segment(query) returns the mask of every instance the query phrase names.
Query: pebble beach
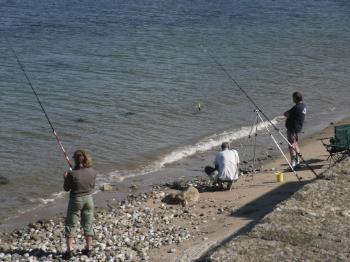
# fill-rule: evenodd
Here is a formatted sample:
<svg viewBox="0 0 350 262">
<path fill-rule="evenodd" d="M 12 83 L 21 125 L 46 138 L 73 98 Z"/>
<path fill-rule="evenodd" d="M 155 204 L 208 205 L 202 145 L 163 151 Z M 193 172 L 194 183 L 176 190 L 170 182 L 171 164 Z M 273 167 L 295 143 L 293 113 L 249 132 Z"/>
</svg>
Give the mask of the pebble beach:
<svg viewBox="0 0 350 262">
<path fill-rule="evenodd" d="M 342 243 L 337 250 L 337 257 L 342 261 L 349 259 L 346 236 L 350 230 L 346 220 L 349 212 L 347 191 L 349 186 L 348 172 L 350 161 L 345 161 L 328 170 L 327 155 L 319 139 L 332 135 L 333 125 L 303 140 L 302 149 L 304 156 L 313 160 L 315 171 L 322 175 L 322 179 L 316 179 L 306 167 L 297 172 L 303 178 L 302 182 L 297 181 L 296 177 L 288 171 L 281 156 L 265 164 L 264 169 L 255 174 L 245 174 L 236 182 L 232 191 L 224 191 L 213 188 L 210 180 L 203 176 L 156 185 L 147 193 L 135 194 L 131 193 L 123 200 L 108 199 L 103 206 L 96 208 L 95 217 L 95 229 L 94 252 L 92 257 L 83 256 L 81 252 L 84 247 L 83 235 L 79 232 L 74 245 L 75 250 L 73 261 L 229 261 L 234 257 L 238 261 L 259 261 L 262 254 L 270 253 L 265 259 L 276 259 L 285 257 L 303 259 L 311 259 L 311 251 L 300 252 L 299 246 L 316 234 L 322 243 L 331 247 L 337 243 Z M 0 234 L 0 261 L 60 261 L 65 250 L 64 229 L 64 215 L 36 221 L 23 228 Z M 165 202 L 166 196 L 183 191 L 188 185 L 198 189 L 199 199 L 184 206 L 178 203 Z M 276 183 L 275 170 L 284 170 L 284 183 Z M 335 254 L 333 250 L 321 252 L 318 258 L 322 261 L 322 253 L 328 260 Z M 342 234 L 338 237 L 329 227 L 335 223 Z M 317 249 L 316 239 L 310 247 Z M 295 230 L 302 233 L 298 235 L 292 234 Z M 275 242 L 276 247 L 271 252 L 271 247 Z M 326 223 L 327 218 L 336 219 Z M 349 123 L 348 119 L 340 123 Z"/>
<path fill-rule="evenodd" d="M 95 212 L 93 254 L 89 257 L 83 255 L 84 237 L 81 229 L 75 239 L 72 261 L 159 261 L 176 262 L 199 261 L 349 261 L 349 159 L 332 166 L 322 139 L 333 137 L 335 124 L 350 124 L 349 114 L 350 50 L 350 6 L 346 0 L 225 1 L 112 1 L 29 0 L 25 1 L 1 1 L 0 20 L 2 36 L 0 40 L 0 116 L 1 121 L 0 136 L 0 261 L 62 261 L 66 246 L 64 234 L 64 222 L 69 196 L 62 188 L 62 174 L 68 167 L 61 151 L 70 156 L 78 149 L 85 149 L 93 159 L 97 177 L 94 196 Z M 301 92 L 307 108 L 307 116 L 301 137 L 301 151 L 305 160 L 295 173 L 290 171 L 288 164 L 288 145 L 280 135 L 286 133 L 284 112 L 294 105 L 291 95 L 296 91 Z M 231 190 L 215 188 L 203 171 L 204 167 L 211 164 L 223 141 L 228 141 L 240 154 L 242 174 Z M 271 134 L 267 123 L 276 125 Z"/>
<path fill-rule="evenodd" d="M 90 259 L 94 261 L 137 261 L 142 260 L 149 261 L 148 250 L 154 248 L 158 248 L 164 245 L 177 244 L 191 237 L 190 232 L 187 228 L 175 225 L 172 221 L 177 217 L 184 219 L 191 219 L 191 212 L 187 209 L 183 210 L 176 207 L 168 207 L 163 204 L 157 208 L 151 206 L 146 203 L 152 200 L 159 200 L 165 193 L 154 188 L 153 192 L 149 194 L 143 194 L 137 197 L 129 197 L 128 200 L 118 203 L 109 203 L 106 208 L 97 208 L 95 216 L 96 221 L 95 228 L 95 238 L 94 255 Z M 31 224 L 25 229 L 16 231 L 1 237 L 0 259 L 7 261 L 20 260 L 36 261 L 59 260 L 62 256 L 62 252 L 65 248 L 65 242 L 63 234 L 64 230 L 64 219 L 58 219 L 42 220 Z M 84 241 L 83 236 L 80 231 L 76 239 L 76 258 L 72 261 L 85 261 L 89 258 L 80 255 L 82 253 L 78 251 L 84 249 Z"/>
</svg>

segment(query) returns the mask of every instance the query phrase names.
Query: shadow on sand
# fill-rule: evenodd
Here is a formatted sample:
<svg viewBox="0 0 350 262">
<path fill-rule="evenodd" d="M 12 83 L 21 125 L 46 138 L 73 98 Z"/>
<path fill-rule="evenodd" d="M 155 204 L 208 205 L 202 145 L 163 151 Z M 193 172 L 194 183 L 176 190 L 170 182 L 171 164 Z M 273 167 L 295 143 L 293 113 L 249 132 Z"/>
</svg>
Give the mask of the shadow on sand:
<svg viewBox="0 0 350 262">
<path fill-rule="evenodd" d="M 252 201 L 243 206 L 237 210 L 231 213 L 231 216 L 239 218 L 243 218 L 248 220 L 252 220 L 251 222 L 242 228 L 208 250 L 201 257 L 196 260 L 197 262 L 210 261 L 210 255 L 221 247 L 235 238 L 240 235 L 244 235 L 248 233 L 264 216 L 273 211 L 276 206 L 283 201 L 287 199 L 293 194 L 300 189 L 306 184 L 313 182 L 312 181 L 297 181 L 285 183 L 271 191 Z"/>
</svg>

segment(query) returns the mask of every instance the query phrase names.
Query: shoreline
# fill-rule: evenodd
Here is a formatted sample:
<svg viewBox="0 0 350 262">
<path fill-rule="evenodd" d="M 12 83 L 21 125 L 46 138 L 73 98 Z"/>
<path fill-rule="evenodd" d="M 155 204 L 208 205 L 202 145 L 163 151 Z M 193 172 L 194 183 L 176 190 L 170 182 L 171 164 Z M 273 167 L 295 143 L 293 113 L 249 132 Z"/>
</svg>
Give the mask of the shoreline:
<svg viewBox="0 0 350 262">
<path fill-rule="evenodd" d="M 139 176 L 126 177 L 122 182 L 114 181 L 110 182 L 114 189 L 112 192 L 97 192 L 95 197 L 97 206 L 101 206 L 105 205 L 105 201 L 114 198 L 121 200 L 125 198 L 130 192 L 135 193 L 142 193 L 147 192 L 152 189 L 152 184 L 159 184 L 157 181 L 167 179 L 166 183 L 178 179 L 183 176 L 194 177 L 201 175 L 206 176 L 202 171 L 205 165 L 212 164 L 213 158 L 218 151 L 215 147 L 206 151 L 195 153 L 176 162 L 167 164 L 159 170 Z M 42 203 L 37 206 L 19 213 L 4 220 L 0 221 L 0 232 L 6 232 L 26 226 L 29 222 L 33 222 L 41 218 L 48 218 L 52 216 L 64 215 L 66 211 L 65 205 L 68 201 L 68 194 L 63 191 L 57 193 L 59 197 L 46 203 Z M 258 133 L 263 134 L 260 146 L 260 159 L 258 164 L 265 165 L 263 164 L 281 155 L 268 135 L 263 130 Z M 327 124 L 318 124 L 320 125 L 308 127 L 308 131 L 301 134 L 302 138 L 311 136 L 315 133 L 319 132 L 318 128 L 327 128 Z M 232 144 L 236 146 L 239 144 L 247 143 L 247 136 L 237 140 L 233 140 Z M 138 190 L 129 190 L 130 187 L 134 187 L 136 183 Z M 276 126 L 282 126 L 281 121 Z M 188 166 L 194 167 L 194 170 L 188 168 Z M 242 151 L 248 151 L 244 147 Z M 274 119 L 282 118 L 277 116 Z M 236 148 L 241 153 L 240 148 Z M 310 133 L 316 130 L 318 132 Z M 246 144 L 247 148 L 251 146 Z M 206 160 L 205 164 L 201 163 Z M 339 120 L 339 116 L 335 121 Z M 272 147 L 275 149 L 271 151 Z M 220 134 L 222 135 L 226 132 Z"/>
<path fill-rule="evenodd" d="M 137 202 L 150 207 L 155 212 L 153 218 L 158 217 L 159 213 L 176 211 L 177 216 L 167 220 L 176 226 L 186 229 L 184 235 L 191 235 L 186 238 L 182 238 L 178 243 L 163 242 L 159 247 L 155 247 L 142 251 L 147 255 L 143 256 L 157 262 L 161 257 L 174 262 L 176 257 L 181 257 L 185 262 L 197 258 L 207 250 L 214 246 L 227 237 L 248 230 L 264 216 L 271 211 L 276 204 L 288 198 L 303 185 L 314 180 L 314 176 L 307 170 L 303 169 L 298 172 L 303 178 L 302 183 L 298 182 L 293 174 L 285 172 L 285 182 L 281 185 L 275 182 L 275 170 L 286 170 L 286 165 L 281 156 L 264 163 L 264 170 L 271 171 L 260 172 L 252 176 L 246 175 L 240 178 L 232 191 L 215 191 L 205 190 L 201 192 L 199 202 L 186 208 L 169 205 L 164 205 L 159 196 L 173 191 L 162 186 L 154 186 L 154 178 L 135 177 L 130 180 L 130 187 L 125 187 L 124 192 L 118 192 L 135 199 L 131 201 L 135 206 L 136 210 L 141 208 Z M 164 169 L 154 175 L 164 184 L 178 180 L 181 175 L 186 181 L 196 180 L 196 176 L 201 175 L 197 179 L 199 185 L 207 183 L 204 174 L 199 172 L 206 164 L 211 163 L 215 152 L 208 152 L 191 157 L 193 159 L 186 160 L 187 164 L 175 164 Z M 320 172 L 329 166 L 325 160 L 327 157 L 326 152 L 318 138 L 333 136 L 334 124 L 308 137 L 303 138 L 301 144 L 303 156 Z M 117 192 L 105 192 L 99 194 L 95 201 L 97 205 L 104 206 L 101 210 L 107 210 L 111 207 L 118 209 L 119 201 L 114 196 Z M 60 203 L 56 203 L 54 207 L 47 207 L 42 210 L 48 217 L 61 219 L 66 209 L 67 199 L 60 199 Z M 24 219 L 32 218 L 26 224 L 42 219 L 40 212 L 34 211 L 35 216 L 24 215 Z M 266 196 L 262 203 L 263 208 L 252 208 L 254 199 Z M 350 123 L 350 118 L 346 118 L 336 124 Z M 136 190 L 129 188 L 136 184 Z M 191 163 L 197 163 L 196 169 Z M 286 185 L 289 190 L 284 191 Z M 192 241 L 186 241 L 188 237 Z M 243 212 L 242 216 L 238 211 Z M 142 187 L 137 187 L 142 183 Z M 270 196 L 269 192 L 274 192 Z"/>
</svg>

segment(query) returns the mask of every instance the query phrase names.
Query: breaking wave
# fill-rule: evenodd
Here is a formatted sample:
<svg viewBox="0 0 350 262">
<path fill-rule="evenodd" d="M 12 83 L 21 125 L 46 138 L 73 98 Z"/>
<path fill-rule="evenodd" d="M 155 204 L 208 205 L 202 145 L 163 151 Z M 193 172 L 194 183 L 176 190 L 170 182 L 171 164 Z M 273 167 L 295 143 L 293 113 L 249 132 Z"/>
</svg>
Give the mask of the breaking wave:
<svg viewBox="0 0 350 262">
<path fill-rule="evenodd" d="M 251 133 L 252 127 L 250 126 L 245 126 L 235 130 L 230 131 L 226 131 L 219 134 L 214 134 L 210 136 L 204 138 L 195 144 L 181 147 L 160 158 L 159 160 L 153 162 L 145 167 L 124 172 L 116 170 L 107 174 L 107 176 L 103 178 L 101 176 L 99 179 L 100 182 L 121 182 L 127 178 L 139 176 L 158 171 L 162 168 L 169 164 L 173 163 L 185 158 L 193 155 L 197 153 L 201 153 L 212 149 L 217 146 L 221 145 L 222 142 L 227 141 L 231 142 L 246 137 Z M 257 125 L 257 130 L 261 130 L 272 125 L 267 120 L 266 122 L 262 122 Z M 270 121 L 276 126 L 278 122 L 283 117 L 279 116 Z"/>
</svg>

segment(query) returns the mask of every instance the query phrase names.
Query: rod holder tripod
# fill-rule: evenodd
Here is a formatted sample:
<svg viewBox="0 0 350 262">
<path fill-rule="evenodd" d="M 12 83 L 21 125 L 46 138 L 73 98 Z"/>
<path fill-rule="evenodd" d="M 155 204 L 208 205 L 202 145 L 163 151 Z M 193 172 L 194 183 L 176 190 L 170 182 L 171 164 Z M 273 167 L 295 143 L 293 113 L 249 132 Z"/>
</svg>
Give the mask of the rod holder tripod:
<svg viewBox="0 0 350 262">
<path fill-rule="evenodd" d="M 310 170 L 318 179 L 320 177 L 315 171 L 304 159 L 301 154 L 296 151 L 288 140 L 281 132 L 271 121 L 268 116 L 264 113 L 251 97 L 249 95 L 239 84 L 231 75 L 226 69 L 216 58 L 210 51 L 205 49 L 202 46 L 202 48 L 206 54 L 207 53 L 209 56 L 215 63 L 237 87 L 246 97 L 249 101 L 254 106 L 259 117 L 265 125 L 265 127 L 281 152 L 289 165 L 298 178 L 300 180 L 297 174 L 294 169 L 291 165 L 290 163 L 283 153 L 274 137 L 272 135 L 268 128 L 268 127 L 261 116 L 262 115 L 270 124 L 281 136 L 296 153 L 301 160 Z"/>
<path fill-rule="evenodd" d="M 300 177 L 299 176 L 284 153 L 279 144 L 274 136 L 271 132 L 268 125 L 267 124 L 263 119 L 260 113 L 260 110 L 256 109 L 253 111 L 256 113 L 258 120 L 259 118 L 263 126 L 267 131 L 273 141 L 280 152 L 282 154 L 288 165 L 299 181 L 301 181 L 302 178 Z M 289 144 L 291 147 L 291 145 L 287 139 L 279 132 L 280 134 Z"/>
<path fill-rule="evenodd" d="M 252 139 L 250 138 L 254 137 L 253 156 L 252 163 L 251 168 L 252 169 L 247 172 L 254 174 L 257 172 L 256 165 L 256 153 L 257 139 L 258 131 L 259 119 L 257 115 L 256 116 L 256 117 L 248 135 L 248 139 Z M 253 175 L 252 176 L 253 178 Z"/>
</svg>

